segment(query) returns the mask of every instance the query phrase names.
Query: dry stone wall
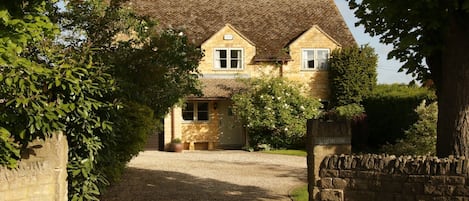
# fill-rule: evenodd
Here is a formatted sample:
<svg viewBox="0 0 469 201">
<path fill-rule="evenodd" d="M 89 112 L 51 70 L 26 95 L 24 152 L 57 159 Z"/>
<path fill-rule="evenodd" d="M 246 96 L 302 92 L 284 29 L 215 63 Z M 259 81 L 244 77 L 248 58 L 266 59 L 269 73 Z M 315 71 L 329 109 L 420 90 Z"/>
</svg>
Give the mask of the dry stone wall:
<svg viewBox="0 0 469 201">
<path fill-rule="evenodd" d="M 20 162 L 18 168 L 14 169 L 8 169 L 4 167 L 0 167 L 0 201 L 67 201 L 67 173 L 66 169 L 67 163 L 68 147 L 66 137 L 61 134 L 55 134 L 45 140 L 36 140 L 28 145 L 28 152 Z"/>
<path fill-rule="evenodd" d="M 469 200 L 469 160 L 464 157 L 455 157 L 443 158 L 419 156 L 404 156 L 398 157 L 391 155 L 376 155 L 369 154 L 365 155 L 334 155 L 325 157 L 320 166 L 320 180 L 318 180 L 316 185 L 319 191 L 316 198 L 322 201 L 371 201 L 375 200 L 384 201 L 464 201 Z"/>
</svg>

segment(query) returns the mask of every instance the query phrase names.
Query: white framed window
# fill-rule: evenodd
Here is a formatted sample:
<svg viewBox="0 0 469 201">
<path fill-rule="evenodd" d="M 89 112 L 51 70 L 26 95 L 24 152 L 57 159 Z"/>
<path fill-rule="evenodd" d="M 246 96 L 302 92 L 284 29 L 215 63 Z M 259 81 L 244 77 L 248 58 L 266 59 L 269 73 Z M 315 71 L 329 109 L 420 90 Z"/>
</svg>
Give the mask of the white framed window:
<svg viewBox="0 0 469 201">
<path fill-rule="evenodd" d="M 207 102 L 186 102 L 185 107 L 182 108 L 182 116 L 184 121 L 208 121 L 209 119 L 209 103 Z"/>
<path fill-rule="evenodd" d="M 244 53 L 242 48 L 215 48 L 214 51 L 214 65 L 215 69 L 226 69 L 230 70 L 243 69 L 243 63 Z"/>
<path fill-rule="evenodd" d="M 330 53 L 330 49 L 302 49 L 302 69 L 305 70 L 327 70 L 328 68 L 328 61 Z"/>
</svg>

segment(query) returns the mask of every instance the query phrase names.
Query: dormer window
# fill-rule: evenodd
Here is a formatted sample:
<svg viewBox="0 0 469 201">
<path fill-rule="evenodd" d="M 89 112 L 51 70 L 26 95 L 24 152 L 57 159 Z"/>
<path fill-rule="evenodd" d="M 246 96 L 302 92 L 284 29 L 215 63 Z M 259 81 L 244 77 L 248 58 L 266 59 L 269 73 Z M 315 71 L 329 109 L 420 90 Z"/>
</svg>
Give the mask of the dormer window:
<svg viewBox="0 0 469 201">
<path fill-rule="evenodd" d="M 327 70 L 328 68 L 328 60 L 330 52 L 330 50 L 328 49 L 302 49 L 302 69 L 305 70 Z"/>
<path fill-rule="evenodd" d="M 238 69 L 243 69 L 243 49 L 239 48 L 218 48 L 214 50 L 214 65 L 215 69 L 233 69 L 231 70 Z"/>
</svg>

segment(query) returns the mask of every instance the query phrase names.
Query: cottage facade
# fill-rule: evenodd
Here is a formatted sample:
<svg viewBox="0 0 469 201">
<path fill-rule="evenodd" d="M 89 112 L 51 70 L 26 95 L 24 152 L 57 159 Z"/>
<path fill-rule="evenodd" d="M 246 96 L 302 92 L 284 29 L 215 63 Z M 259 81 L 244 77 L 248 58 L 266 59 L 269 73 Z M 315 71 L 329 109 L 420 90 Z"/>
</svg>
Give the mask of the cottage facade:
<svg viewBox="0 0 469 201">
<path fill-rule="evenodd" d="M 227 0 L 175 0 L 171 1 L 155 0 L 136 0 L 131 3 L 134 8 L 159 20 L 161 27 L 182 28 L 190 40 L 199 45 L 204 52 L 204 56 L 199 65 L 199 70 L 202 75 L 200 79 L 203 85 L 203 97 L 188 97 L 184 107 L 172 107 L 164 120 L 164 135 L 161 139 L 166 146 L 173 138 L 180 138 L 184 143 L 186 149 L 195 149 L 240 148 L 247 143 L 247 138 L 242 127 L 237 121 L 230 108 L 231 103 L 230 99 L 232 90 L 244 87 L 236 78 L 244 78 L 268 76 L 281 76 L 303 84 L 305 88 L 305 94 L 324 100 L 329 99 L 328 72 L 328 59 L 331 52 L 335 49 L 355 44 L 353 37 L 348 29 L 333 0 L 260 0 L 256 1 L 244 0 L 233 1 Z"/>
</svg>

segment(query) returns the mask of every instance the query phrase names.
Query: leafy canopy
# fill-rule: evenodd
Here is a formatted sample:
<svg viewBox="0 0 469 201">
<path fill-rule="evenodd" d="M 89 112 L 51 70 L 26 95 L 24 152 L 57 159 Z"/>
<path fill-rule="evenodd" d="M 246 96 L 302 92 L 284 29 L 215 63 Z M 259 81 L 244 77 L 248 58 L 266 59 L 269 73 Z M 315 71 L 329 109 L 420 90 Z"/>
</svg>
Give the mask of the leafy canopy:
<svg viewBox="0 0 469 201">
<path fill-rule="evenodd" d="M 405 63 L 400 70 L 411 74 L 418 79 L 424 81 L 430 78 L 436 79 L 437 69 L 431 65 L 429 69 L 425 64 L 424 59 L 439 53 L 443 47 L 445 42 L 444 38 L 446 33 L 449 29 L 449 19 L 454 17 L 459 18 L 459 22 L 463 24 L 469 20 L 469 0 L 448 0 L 406 1 L 384 0 L 347 0 L 351 9 L 355 11 L 355 16 L 360 19 L 355 25 L 364 25 L 366 32 L 373 36 L 379 36 L 380 42 L 393 45 L 394 49 L 389 53 L 388 58 L 395 58 Z"/>
</svg>

